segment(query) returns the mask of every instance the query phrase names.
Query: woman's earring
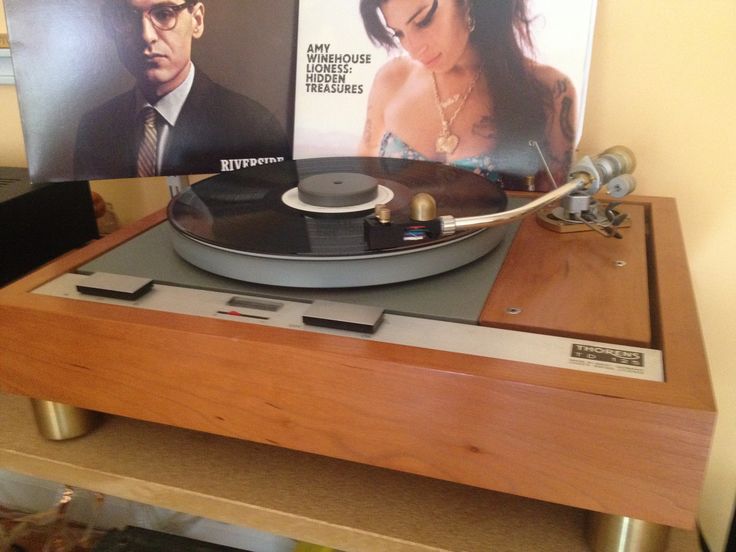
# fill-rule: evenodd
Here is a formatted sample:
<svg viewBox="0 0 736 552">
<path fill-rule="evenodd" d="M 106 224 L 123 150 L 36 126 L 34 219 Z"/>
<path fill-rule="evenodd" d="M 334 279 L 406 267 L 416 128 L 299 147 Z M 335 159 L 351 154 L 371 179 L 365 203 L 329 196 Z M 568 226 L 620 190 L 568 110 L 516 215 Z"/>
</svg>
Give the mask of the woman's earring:
<svg viewBox="0 0 736 552">
<path fill-rule="evenodd" d="M 466 16 L 466 22 L 467 28 L 469 33 L 471 33 L 475 30 L 476 26 L 476 22 L 474 17 L 468 12 Z"/>
</svg>

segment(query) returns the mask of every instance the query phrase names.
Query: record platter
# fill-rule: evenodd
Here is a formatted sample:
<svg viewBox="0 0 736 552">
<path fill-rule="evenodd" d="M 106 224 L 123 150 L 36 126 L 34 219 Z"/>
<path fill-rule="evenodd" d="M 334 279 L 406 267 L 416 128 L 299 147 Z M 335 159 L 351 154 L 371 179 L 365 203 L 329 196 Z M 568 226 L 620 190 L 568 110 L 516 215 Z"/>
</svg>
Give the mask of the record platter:
<svg viewBox="0 0 736 552">
<path fill-rule="evenodd" d="M 366 158 L 331 158 L 299 160 L 260 166 L 245 172 L 225 173 L 190 188 L 175 198 L 169 206 L 169 220 L 174 230 L 173 243 L 177 252 L 189 262 L 214 273 L 244 281 L 281 286 L 317 288 L 355 287 L 384 284 L 426 277 L 464 265 L 486 254 L 498 244 L 504 235 L 504 228 L 482 229 L 446 236 L 431 236 L 432 228 L 412 218 L 414 195 L 430 193 L 439 207 L 438 215 L 453 213 L 466 216 L 503 211 L 508 202 L 500 186 L 468 171 L 434 163 L 396 159 Z M 373 246 L 366 237 L 365 218 L 378 206 L 391 213 L 393 227 L 398 219 L 411 222 L 401 226 L 396 242 Z"/>
</svg>

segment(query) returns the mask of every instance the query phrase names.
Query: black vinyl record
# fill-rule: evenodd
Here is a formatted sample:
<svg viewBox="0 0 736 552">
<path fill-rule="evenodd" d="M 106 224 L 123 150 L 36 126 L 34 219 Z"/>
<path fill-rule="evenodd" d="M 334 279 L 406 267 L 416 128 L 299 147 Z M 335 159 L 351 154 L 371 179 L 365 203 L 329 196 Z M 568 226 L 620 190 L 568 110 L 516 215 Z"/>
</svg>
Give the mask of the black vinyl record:
<svg viewBox="0 0 736 552">
<path fill-rule="evenodd" d="M 450 215 L 459 218 L 499 212 L 506 208 L 507 198 L 500 186 L 472 172 L 432 162 L 385 158 L 342 157 L 296 160 L 254 167 L 215 176 L 194 185 L 173 199 L 169 206 L 169 220 L 175 231 L 203 244 L 227 250 L 265 256 L 305 258 L 325 258 L 359 256 L 385 253 L 369 249 L 364 236 L 364 219 L 374 211 L 375 203 L 385 203 L 394 218 L 408 219 L 410 198 L 421 191 L 431 194 L 437 203 L 437 216 Z M 375 201 L 366 201 L 362 190 L 355 196 L 360 198 L 358 204 L 337 207 L 307 204 L 299 198 L 306 196 L 299 190 L 300 184 L 319 178 L 361 181 L 366 178 L 377 180 L 378 196 Z M 468 232 L 461 232 L 454 235 L 428 240 L 411 241 L 393 250 L 410 252 L 416 249 L 460 239 Z"/>
</svg>

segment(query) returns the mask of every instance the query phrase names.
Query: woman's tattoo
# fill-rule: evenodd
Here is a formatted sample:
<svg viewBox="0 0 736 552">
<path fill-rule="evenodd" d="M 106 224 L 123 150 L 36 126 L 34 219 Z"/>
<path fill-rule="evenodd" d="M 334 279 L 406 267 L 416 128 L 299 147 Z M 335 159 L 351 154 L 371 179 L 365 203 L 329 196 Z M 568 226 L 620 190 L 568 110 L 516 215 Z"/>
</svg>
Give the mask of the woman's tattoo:
<svg viewBox="0 0 736 552">
<path fill-rule="evenodd" d="M 573 158 L 573 153 L 572 148 L 568 148 L 559 156 L 549 154 L 549 161 L 553 175 L 558 179 L 565 179 L 565 177 L 572 164 Z M 558 186 L 564 182 L 557 182 Z"/>
<path fill-rule="evenodd" d="M 495 119 L 490 116 L 484 116 L 477 122 L 473 124 L 472 129 L 472 134 L 488 139 L 495 139 L 496 135 L 496 130 Z"/>
<path fill-rule="evenodd" d="M 560 79 L 555 83 L 553 93 L 554 97 L 556 98 L 566 93 L 568 88 L 568 83 L 567 79 Z"/>
<path fill-rule="evenodd" d="M 569 95 L 562 98 L 560 112 L 560 127 L 564 138 L 570 142 L 574 141 L 575 136 L 575 132 L 573 116 L 573 102 Z"/>
</svg>

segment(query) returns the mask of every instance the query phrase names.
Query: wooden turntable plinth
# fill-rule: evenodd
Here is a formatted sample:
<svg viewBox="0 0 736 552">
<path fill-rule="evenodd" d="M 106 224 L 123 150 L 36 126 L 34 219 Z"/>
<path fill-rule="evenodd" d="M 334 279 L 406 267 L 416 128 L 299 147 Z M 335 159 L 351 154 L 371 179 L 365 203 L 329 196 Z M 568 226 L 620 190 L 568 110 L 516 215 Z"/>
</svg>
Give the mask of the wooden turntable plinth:
<svg viewBox="0 0 736 552">
<path fill-rule="evenodd" d="M 338 336 L 282 329 L 33 294 L 34 288 L 78 267 L 164 220 L 163 211 L 65 256 L 0 291 L 0 389 L 9 393 L 65 403 L 88 409 L 289 448 L 587 509 L 687 528 L 693 526 L 715 419 L 714 400 L 674 200 L 638 197 L 628 201 L 638 213 L 630 231 L 636 255 L 627 257 L 627 268 L 638 274 L 620 279 L 613 269 L 612 284 L 593 269 L 588 278 L 585 266 L 605 255 L 618 260 L 617 243 L 595 236 L 542 234 L 533 222 L 523 224 L 518 249 L 544 242 L 554 261 L 530 253 L 536 272 L 529 287 L 519 289 L 531 270 L 513 254 L 485 309 L 492 319 L 497 308 L 520 306 L 537 318 L 521 325 L 554 331 L 555 321 L 580 323 L 572 335 L 593 335 L 590 328 L 631 324 L 633 332 L 621 337 L 623 343 L 649 343 L 663 352 L 666 382 L 651 382 Z M 644 302 L 647 308 L 633 313 L 629 306 Z M 595 301 L 577 305 L 569 296 Z M 601 339 L 615 339 L 596 330 Z"/>
</svg>

